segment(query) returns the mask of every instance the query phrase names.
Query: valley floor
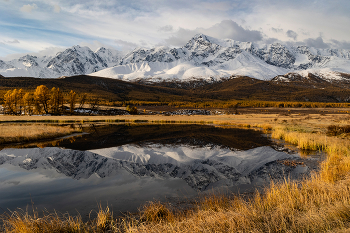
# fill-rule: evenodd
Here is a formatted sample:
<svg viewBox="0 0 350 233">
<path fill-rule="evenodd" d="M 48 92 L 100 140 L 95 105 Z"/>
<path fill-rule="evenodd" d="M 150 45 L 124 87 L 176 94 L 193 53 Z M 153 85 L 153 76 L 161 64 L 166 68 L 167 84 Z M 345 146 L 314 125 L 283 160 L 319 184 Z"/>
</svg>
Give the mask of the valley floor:
<svg viewBox="0 0 350 233">
<path fill-rule="evenodd" d="M 347 232 L 350 228 L 350 145 L 348 125 L 350 125 L 350 117 L 347 113 L 348 109 L 325 109 L 333 112 L 316 112 L 322 109 L 311 109 L 309 113 L 288 108 L 286 112 L 242 112 L 238 115 L 225 115 L 175 116 L 151 115 L 96 116 L 0 116 L 0 122 L 77 122 L 131 122 L 166 123 L 195 123 L 226 125 L 233 125 L 241 127 L 255 127 L 270 133 L 272 138 L 281 139 L 293 144 L 304 150 L 324 150 L 328 155 L 327 159 L 321 163 L 319 171 L 306 180 L 296 182 L 288 181 L 278 184 L 273 184 L 263 192 L 257 192 L 250 197 L 241 197 L 211 196 L 197 202 L 194 208 L 186 210 L 179 210 L 171 208 L 166 204 L 155 202 L 148 204 L 141 208 L 138 214 L 115 219 L 109 209 L 100 208 L 96 219 L 89 222 L 84 222 L 78 217 L 49 214 L 41 219 L 35 214 L 14 212 L 9 216 L 3 216 L 3 225 L 5 232 Z"/>
</svg>

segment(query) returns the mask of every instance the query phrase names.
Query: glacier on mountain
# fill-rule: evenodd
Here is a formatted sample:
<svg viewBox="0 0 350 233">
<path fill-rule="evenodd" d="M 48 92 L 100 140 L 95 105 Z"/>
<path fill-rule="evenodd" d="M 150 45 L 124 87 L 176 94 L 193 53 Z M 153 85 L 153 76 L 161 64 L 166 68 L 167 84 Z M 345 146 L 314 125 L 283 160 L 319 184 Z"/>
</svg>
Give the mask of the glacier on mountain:
<svg viewBox="0 0 350 233">
<path fill-rule="evenodd" d="M 240 42 L 229 39 L 221 40 L 204 35 L 199 33 L 180 48 L 170 48 L 163 46 L 150 49 L 137 48 L 125 55 L 113 49 L 100 48 L 94 52 L 87 47 L 74 46 L 52 57 L 39 57 L 28 55 L 8 62 L 0 61 L 0 74 L 6 77 L 25 76 L 44 78 L 56 78 L 62 76 L 69 76 L 85 74 L 131 81 L 142 79 L 153 81 L 173 80 L 186 81 L 196 79 L 217 80 L 234 76 L 245 76 L 265 80 L 270 80 L 276 76 L 294 72 L 307 77 L 308 73 L 319 74 L 329 80 L 341 78 L 340 73 L 350 73 L 350 50 L 342 49 L 320 49 L 303 46 L 288 46 L 277 42 L 269 45 L 259 45 L 249 42 Z"/>
</svg>

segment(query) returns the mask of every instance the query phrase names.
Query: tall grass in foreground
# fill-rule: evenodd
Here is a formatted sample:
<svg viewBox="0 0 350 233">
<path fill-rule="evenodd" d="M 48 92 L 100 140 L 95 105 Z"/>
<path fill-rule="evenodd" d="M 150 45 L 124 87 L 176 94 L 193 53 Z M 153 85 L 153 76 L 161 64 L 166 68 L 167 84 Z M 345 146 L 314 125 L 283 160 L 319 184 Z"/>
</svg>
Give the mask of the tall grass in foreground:
<svg viewBox="0 0 350 233">
<path fill-rule="evenodd" d="M 0 144 L 11 143 L 15 143 L 33 141 L 37 140 L 54 138 L 67 135 L 76 132 L 81 132 L 77 129 L 71 128 L 67 126 L 63 127 L 64 126 L 53 126 L 41 124 L 32 124 L 24 125 L 26 124 L 21 125 L 13 124 L 0 124 Z"/>
<path fill-rule="evenodd" d="M 325 182 L 315 175 L 311 180 L 307 180 L 300 184 L 289 181 L 280 184 L 272 183 L 270 188 L 264 194 L 256 193 L 255 196 L 248 200 L 241 197 L 229 198 L 213 196 L 199 203 L 198 209 L 189 214 L 178 217 L 177 221 L 142 222 L 129 227 L 125 232 L 322 232 L 349 227 L 350 211 L 350 207 L 349 182 L 344 182 L 334 185 Z"/>
<path fill-rule="evenodd" d="M 211 196 L 200 201 L 195 209 L 184 212 L 173 211 L 165 205 L 156 202 L 144 207 L 140 212 L 140 216 L 126 218 L 118 221 L 112 219 L 111 211 L 101 209 L 96 219 L 91 222 L 83 223 L 79 217 L 75 218 L 53 214 L 40 218 L 31 215 L 14 213 L 4 220 L 5 232 L 323 232 L 340 230 L 349 228 L 350 212 L 350 183 L 348 179 L 334 184 L 323 181 L 319 176 L 315 175 L 310 180 L 306 180 L 300 183 L 288 181 L 280 183 L 273 183 L 265 193 L 257 193 L 249 199 L 242 197 L 228 198 L 224 196 Z"/>
<path fill-rule="evenodd" d="M 41 220 L 34 215 L 15 212 L 10 216 L 6 216 L 3 220 L 5 232 L 304 232 L 344 232 L 350 229 L 350 161 L 349 157 L 350 145 L 349 140 L 318 134 L 292 131 L 285 127 L 275 126 L 272 133 L 272 137 L 286 140 L 299 146 L 299 148 L 312 150 L 323 149 L 328 153 L 327 159 L 322 162 L 320 172 L 312 174 L 310 178 L 299 182 L 287 180 L 279 183 L 273 183 L 262 192 L 256 192 L 252 197 L 238 196 L 231 198 L 224 196 L 208 196 L 199 201 L 192 209 L 185 211 L 175 210 L 163 204 L 157 202 L 146 205 L 140 211 L 139 216 L 128 216 L 117 221 L 113 219 L 112 215 L 108 209 L 102 210 L 102 214 L 94 221 L 83 223 L 81 219 L 64 216 L 48 215 Z"/>
<path fill-rule="evenodd" d="M 305 133 L 301 132 L 291 131 L 284 127 L 276 127 L 272 133 L 272 138 L 282 139 L 293 144 L 297 145 L 300 149 L 307 150 L 324 150 L 327 154 L 327 159 L 321 163 L 321 167 L 320 174 L 322 179 L 329 182 L 334 182 L 345 178 L 349 174 L 350 170 L 350 140 L 336 137 L 331 137 L 324 134 L 312 133 Z"/>
<path fill-rule="evenodd" d="M 3 228 L 4 232 L 22 233 L 61 232 L 63 233 L 68 232 L 105 232 L 109 231 L 114 224 L 113 220 L 113 216 L 108 207 L 104 210 L 100 204 L 99 206 L 99 210 L 97 213 L 97 217 L 92 222 L 86 223 L 82 222 L 81 216 L 72 217 L 67 214 L 49 213 L 42 213 L 45 215 L 41 217 L 38 212 L 33 209 L 33 213 L 29 214 L 28 210 L 26 211 L 15 211 L 2 217 L 4 225 Z"/>
</svg>

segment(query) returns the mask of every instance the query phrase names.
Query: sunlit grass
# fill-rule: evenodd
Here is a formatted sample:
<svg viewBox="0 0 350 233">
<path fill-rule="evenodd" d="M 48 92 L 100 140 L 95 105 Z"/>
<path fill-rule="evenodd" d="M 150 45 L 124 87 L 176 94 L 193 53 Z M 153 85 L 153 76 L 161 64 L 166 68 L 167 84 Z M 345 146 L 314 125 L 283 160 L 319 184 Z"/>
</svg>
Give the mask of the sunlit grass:
<svg viewBox="0 0 350 233">
<path fill-rule="evenodd" d="M 71 134 L 75 132 L 81 132 L 77 129 L 66 126 L 56 126 L 40 124 L 0 124 L 0 144 L 11 143 L 19 143 L 45 139 L 50 139 Z"/>
<path fill-rule="evenodd" d="M 80 215 L 73 217 L 68 214 L 50 213 L 46 212 L 40 213 L 33 208 L 31 211 L 27 210 L 26 211 L 20 210 L 14 211 L 8 214 L 3 215 L 2 218 L 3 228 L 4 232 L 13 233 L 39 233 L 60 232 L 64 233 L 69 232 L 85 233 L 90 232 L 114 232 L 117 223 L 113 219 L 113 214 L 107 206 L 104 210 L 100 204 L 98 207 L 97 217 L 91 221 L 87 222 L 83 222 Z"/>
</svg>

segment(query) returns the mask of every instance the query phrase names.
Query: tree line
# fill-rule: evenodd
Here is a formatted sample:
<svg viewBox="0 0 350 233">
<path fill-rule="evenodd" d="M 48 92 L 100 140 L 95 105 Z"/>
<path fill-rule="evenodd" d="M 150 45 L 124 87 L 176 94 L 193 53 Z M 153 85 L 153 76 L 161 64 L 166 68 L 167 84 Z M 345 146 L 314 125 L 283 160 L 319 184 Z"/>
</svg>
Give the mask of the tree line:
<svg viewBox="0 0 350 233">
<path fill-rule="evenodd" d="M 23 89 L 16 89 L 7 91 L 4 96 L 3 111 L 4 114 L 17 115 L 23 115 L 44 114 L 59 115 L 64 113 L 68 113 L 73 114 L 75 106 L 77 102 L 77 95 L 72 89 L 65 97 L 62 91 L 58 88 L 54 87 L 51 90 L 44 85 L 39 85 L 33 93 L 28 92 L 24 92 Z M 80 99 L 80 107 L 82 107 L 86 101 L 88 95 L 83 94 Z M 66 106 L 68 104 L 69 108 Z"/>
<path fill-rule="evenodd" d="M 266 107 L 285 108 L 350 108 L 350 103 L 342 103 L 320 102 L 316 102 L 278 101 L 249 100 L 235 100 L 219 101 L 221 100 L 211 101 L 194 102 L 186 101 L 165 101 L 161 102 L 151 101 L 135 101 L 132 100 L 128 101 L 116 101 L 110 105 L 117 106 L 125 106 L 129 105 L 134 106 L 167 106 L 179 108 L 223 108 L 250 107 L 257 107 L 262 108 Z"/>
</svg>

